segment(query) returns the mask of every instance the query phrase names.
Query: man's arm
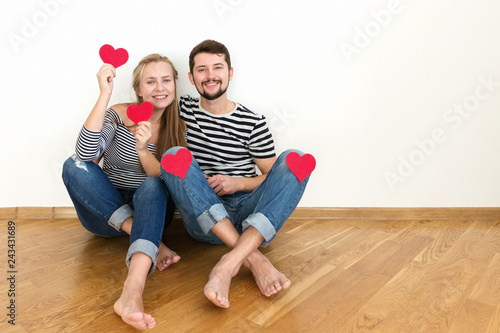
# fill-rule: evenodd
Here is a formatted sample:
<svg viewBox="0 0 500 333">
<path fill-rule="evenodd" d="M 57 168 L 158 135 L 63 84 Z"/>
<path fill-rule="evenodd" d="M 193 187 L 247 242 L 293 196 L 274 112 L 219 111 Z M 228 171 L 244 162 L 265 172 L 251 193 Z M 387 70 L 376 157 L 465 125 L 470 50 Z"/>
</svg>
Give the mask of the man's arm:
<svg viewBox="0 0 500 333">
<path fill-rule="evenodd" d="M 212 177 L 207 177 L 207 181 L 217 195 L 220 196 L 228 194 L 232 194 L 239 191 L 250 192 L 254 190 L 266 177 L 269 170 L 270 170 L 277 158 L 276 156 L 271 158 L 263 159 L 253 159 L 262 174 L 258 176 L 254 177 L 231 177 L 223 175 L 216 175 Z"/>
</svg>

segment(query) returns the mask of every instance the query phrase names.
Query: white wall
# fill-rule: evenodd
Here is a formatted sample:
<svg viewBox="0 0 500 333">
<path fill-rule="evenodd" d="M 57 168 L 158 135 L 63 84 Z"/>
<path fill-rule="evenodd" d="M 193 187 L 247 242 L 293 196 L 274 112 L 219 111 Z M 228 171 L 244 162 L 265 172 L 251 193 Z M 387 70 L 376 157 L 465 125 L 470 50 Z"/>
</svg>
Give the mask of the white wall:
<svg viewBox="0 0 500 333">
<path fill-rule="evenodd" d="M 379 0 L 323 1 L 205 0 L 185 1 L 147 0 L 84 1 L 70 0 L 23 0 L 0 3 L 2 93 L 0 207 L 31 206 L 71 206 L 60 176 L 62 163 L 73 151 L 77 133 L 97 98 L 98 88 L 95 74 L 101 65 L 97 50 L 106 43 L 125 48 L 130 52 L 130 61 L 118 70 L 113 102 L 131 101 L 130 73 L 138 60 L 148 53 L 159 52 L 171 57 L 181 74 L 178 89 L 181 94 L 195 92 L 187 79 L 189 51 L 200 41 L 210 38 L 223 42 L 231 51 L 235 73 L 229 97 L 266 116 L 274 132 L 278 152 L 293 146 L 315 155 L 318 165 L 300 205 L 306 207 L 417 207 L 500 206 L 500 37 L 499 2 L 495 0 L 466 1 L 462 0 Z"/>
</svg>

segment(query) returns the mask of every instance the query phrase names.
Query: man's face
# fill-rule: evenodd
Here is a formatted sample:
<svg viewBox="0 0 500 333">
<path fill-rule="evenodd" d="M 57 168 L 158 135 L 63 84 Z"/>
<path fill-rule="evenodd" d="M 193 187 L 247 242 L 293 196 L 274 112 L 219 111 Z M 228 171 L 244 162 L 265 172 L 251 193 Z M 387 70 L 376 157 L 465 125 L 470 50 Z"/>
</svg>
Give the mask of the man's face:
<svg viewBox="0 0 500 333">
<path fill-rule="evenodd" d="M 192 84 L 194 85 L 201 96 L 209 100 L 214 100 L 225 94 L 232 76 L 233 72 L 232 68 L 229 69 L 223 54 L 200 53 L 194 57 L 193 73 L 189 72 L 189 78 Z"/>
</svg>

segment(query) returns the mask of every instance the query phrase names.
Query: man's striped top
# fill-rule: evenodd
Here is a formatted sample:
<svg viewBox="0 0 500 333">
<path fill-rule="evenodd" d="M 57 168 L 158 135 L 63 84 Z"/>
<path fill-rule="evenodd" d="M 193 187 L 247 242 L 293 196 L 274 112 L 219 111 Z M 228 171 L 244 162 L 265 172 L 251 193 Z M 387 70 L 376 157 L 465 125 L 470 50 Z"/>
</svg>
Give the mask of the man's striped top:
<svg viewBox="0 0 500 333">
<path fill-rule="evenodd" d="M 187 145 L 203 171 L 208 176 L 220 174 L 238 177 L 252 177 L 257 175 L 254 160 L 275 157 L 275 151 L 273 137 L 267 125 L 265 117 L 256 113 L 237 103 L 235 109 L 229 113 L 220 115 L 214 115 L 202 109 L 199 98 L 195 98 L 185 95 L 180 98 L 180 115 L 187 125 Z"/>
</svg>

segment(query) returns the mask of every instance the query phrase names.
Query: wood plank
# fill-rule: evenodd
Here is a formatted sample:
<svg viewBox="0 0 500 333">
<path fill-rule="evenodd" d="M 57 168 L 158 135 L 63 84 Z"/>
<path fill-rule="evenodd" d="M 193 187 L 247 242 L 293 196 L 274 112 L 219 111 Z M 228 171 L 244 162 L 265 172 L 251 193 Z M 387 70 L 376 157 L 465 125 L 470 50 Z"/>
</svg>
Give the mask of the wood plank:
<svg viewBox="0 0 500 333">
<path fill-rule="evenodd" d="M 500 332 L 500 303 L 496 308 L 494 315 L 491 318 L 485 331 L 486 332 L 492 332 L 496 333 Z"/>
<path fill-rule="evenodd" d="M 500 219 L 500 207 L 297 207 L 289 219 L 301 219 L 316 220 L 323 219 L 334 220 L 338 219 L 371 220 L 430 220 L 451 219 L 455 220 L 462 219 L 466 220 L 477 219 L 482 219 L 493 220 Z M 0 209 L 0 219 L 37 219 L 41 218 L 64 219 L 78 219 L 74 207 L 6 207 Z M 178 211 L 175 217 L 180 218 Z M 22 215 L 17 215 L 20 209 Z"/>
<path fill-rule="evenodd" d="M 407 220 L 302 218 L 288 220 L 273 242 L 261 251 L 293 282 L 290 288 L 270 297 L 261 295 L 249 270 L 243 267 L 231 282 L 229 309 L 219 309 L 204 297 L 203 289 L 213 265 L 229 250 L 225 246 L 204 244 L 190 238 L 179 220 L 174 220 L 166 231 L 166 239 L 169 246 L 181 255 L 181 261 L 162 272 L 156 271 L 148 279 L 143 297 L 145 310 L 153 314 L 158 324 L 157 331 L 188 332 L 417 332 L 425 331 L 448 332 L 499 332 L 500 322 L 500 219 L 421 219 Z M 64 219 L 54 211 L 52 218 L 16 220 L 16 250 L 18 269 L 16 282 L 18 311 L 15 332 L 134 332 L 113 311 L 113 304 L 119 296 L 127 271 L 124 260 L 128 245 L 128 237 L 107 239 L 94 236 L 87 232 L 76 219 Z M 8 219 L 0 220 L 0 248 L 6 254 Z M 0 306 L 7 306 L 6 279 L 0 283 Z M 0 323 L 0 332 L 13 331 L 4 318 Z M 6 273 L 6 259 L 0 261 L 0 268 Z"/>
<path fill-rule="evenodd" d="M 374 220 L 414 220 L 463 219 L 500 219 L 500 207 L 399 207 L 347 207 L 343 208 L 325 207 L 298 207 L 289 218 L 298 219 L 304 218 L 309 219 L 354 219 L 359 220 L 363 219 Z"/>
<path fill-rule="evenodd" d="M 377 293 L 352 317 L 347 321 L 346 326 L 356 331 L 403 332 L 408 331 L 420 314 L 422 308 L 427 308 L 435 296 L 442 290 L 442 286 L 431 281 L 426 281 L 427 267 L 435 265 L 444 257 L 449 250 L 469 228 L 469 225 L 455 221 L 436 221 L 430 227 L 427 223 L 423 225 L 416 220 L 408 229 L 414 230 L 414 234 L 433 238 L 432 243 L 427 246 L 407 265 Z M 399 240 L 408 238 L 410 232 L 405 228 L 395 239 Z"/>
<path fill-rule="evenodd" d="M 52 207 L 19 207 L 18 210 L 17 215 L 17 219 L 21 220 L 26 219 L 52 219 L 54 214 L 53 215 L 54 208 Z"/>
<path fill-rule="evenodd" d="M 478 301 L 471 300 L 467 300 L 463 305 L 459 311 L 457 315 L 451 324 L 449 330 L 452 332 L 488 332 L 486 330 L 490 319 L 495 310 L 495 307 L 489 305 Z"/>
<path fill-rule="evenodd" d="M 480 301 L 486 304 L 493 306 L 500 304 L 500 253 L 496 252 L 494 257 L 489 264 L 485 272 L 481 278 L 476 285 L 469 298 L 472 300 Z"/>
<path fill-rule="evenodd" d="M 4 208 L 0 208 L 0 220 L 12 220 L 17 219 L 17 212 L 18 208 L 16 207 L 8 207 Z"/>
<path fill-rule="evenodd" d="M 474 287 L 486 270 L 488 264 L 478 259 L 486 253 L 493 251 L 498 248 L 498 245 L 488 241 L 484 242 L 491 230 L 489 223 L 485 221 L 474 221 L 471 226 L 446 254 L 440 261 L 427 267 L 426 280 L 442 286 L 441 290 L 434 298 L 427 308 L 417 320 L 411 330 L 418 331 L 435 330 L 445 332 L 449 331 L 451 323 L 455 320 Z"/>
<path fill-rule="evenodd" d="M 76 219 L 78 218 L 74 207 L 54 207 L 54 214 L 53 219 Z"/>
</svg>

